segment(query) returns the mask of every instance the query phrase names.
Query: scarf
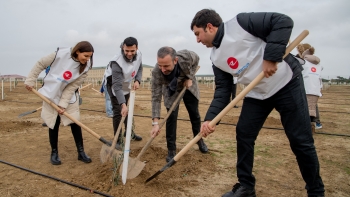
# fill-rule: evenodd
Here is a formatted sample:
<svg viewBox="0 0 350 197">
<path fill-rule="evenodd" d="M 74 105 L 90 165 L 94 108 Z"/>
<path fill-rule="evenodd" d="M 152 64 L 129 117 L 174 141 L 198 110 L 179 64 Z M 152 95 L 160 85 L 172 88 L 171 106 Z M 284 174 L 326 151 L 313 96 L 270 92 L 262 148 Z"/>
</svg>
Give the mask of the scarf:
<svg viewBox="0 0 350 197">
<path fill-rule="evenodd" d="M 176 92 L 178 84 L 178 82 L 177 80 L 181 72 L 181 69 L 177 62 L 177 64 L 174 67 L 173 71 L 168 75 L 165 75 L 162 73 L 165 78 L 169 83 L 167 87 L 168 96 L 171 97 Z"/>
</svg>

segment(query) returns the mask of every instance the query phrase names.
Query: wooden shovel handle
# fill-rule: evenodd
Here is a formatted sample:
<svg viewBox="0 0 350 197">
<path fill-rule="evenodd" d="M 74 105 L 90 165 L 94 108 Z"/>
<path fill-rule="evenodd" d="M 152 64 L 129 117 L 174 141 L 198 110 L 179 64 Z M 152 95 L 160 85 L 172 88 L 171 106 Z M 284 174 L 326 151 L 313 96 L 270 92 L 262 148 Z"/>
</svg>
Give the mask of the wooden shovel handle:
<svg viewBox="0 0 350 197">
<path fill-rule="evenodd" d="M 66 112 L 64 112 L 63 115 L 64 115 L 78 125 L 87 131 L 95 137 L 99 139 L 102 137 L 100 136 L 96 133 L 83 124 L 79 121 L 77 120 Z M 61 110 L 60 109 L 56 104 L 52 102 L 33 88 L 32 87 L 32 92 L 38 96 L 43 100 L 46 102 L 55 109 L 57 110 Z"/>
<path fill-rule="evenodd" d="M 42 107 L 42 106 L 38 108 L 34 111 L 37 111 L 41 109 Z"/>
<path fill-rule="evenodd" d="M 169 117 L 174 109 L 179 103 L 180 100 L 183 96 L 187 88 L 185 85 L 177 97 L 168 111 L 168 112 L 162 121 L 159 125 L 159 129 L 161 129 L 166 122 Z M 144 153 L 149 147 L 154 139 L 154 137 L 151 137 L 147 142 L 145 146 L 144 146 L 139 154 L 138 153 L 137 159 L 139 160 Z M 200 66 L 197 66 L 195 73 L 199 70 Z"/>
<path fill-rule="evenodd" d="M 97 90 L 93 88 L 90 88 L 95 91 L 96 91 L 96 92 L 101 94 L 102 93 Z M 106 89 L 105 91 L 107 91 Z"/>
<path fill-rule="evenodd" d="M 217 124 L 217 123 L 223 116 L 227 114 L 227 112 L 231 110 L 238 102 L 240 100 L 257 84 L 264 78 L 264 74 L 262 71 L 242 92 L 238 95 L 237 95 L 235 99 L 231 101 L 231 103 L 224 108 L 209 124 L 212 127 Z M 191 140 L 174 158 L 175 161 L 178 161 L 193 145 L 199 141 L 202 137 L 201 133 L 199 133 L 196 137 Z M 309 34 L 309 30 L 305 30 L 287 47 L 286 52 L 283 58 L 287 55 Z"/>
<path fill-rule="evenodd" d="M 121 120 L 117 129 L 117 131 L 115 135 L 110 149 L 113 150 L 117 142 L 118 137 L 121 130 L 121 128 L 123 124 L 126 117 L 127 116 L 122 116 Z"/>
<path fill-rule="evenodd" d="M 81 88 L 78 89 L 81 90 L 91 85 L 92 84 L 87 84 L 87 85 Z"/>
<path fill-rule="evenodd" d="M 117 131 L 114 137 L 112 144 L 111 149 L 114 149 L 115 146 L 120 132 L 121 130 L 121 128 L 126 118 L 126 116 L 122 116 L 122 118 L 118 126 Z M 127 103 L 127 108 L 129 105 L 130 98 Z"/>
<path fill-rule="evenodd" d="M 242 90 L 240 94 L 239 94 L 213 119 L 209 124 L 212 127 L 216 125 L 223 117 L 225 115 L 242 99 L 246 96 L 246 94 L 254 88 L 264 77 L 264 72 L 262 71 L 247 87 Z M 308 30 L 304 30 L 292 43 L 290 43 L 286 49 L 285 56 L 284 54 L 283 59 L 303 40 L 309 33 L 309 31 Z"/>
</svg>

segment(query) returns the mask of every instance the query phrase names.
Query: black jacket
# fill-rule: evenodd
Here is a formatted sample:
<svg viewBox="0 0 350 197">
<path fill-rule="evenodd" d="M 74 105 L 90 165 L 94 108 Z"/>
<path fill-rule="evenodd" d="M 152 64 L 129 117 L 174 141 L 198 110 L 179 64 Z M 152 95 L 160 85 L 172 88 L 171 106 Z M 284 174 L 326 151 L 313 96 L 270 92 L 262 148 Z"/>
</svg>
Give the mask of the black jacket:
<svg viewBox="0 0 350 197">
<path fill-rule="evenodd" d="M 289 17 L 283 14 L 277 13 L 241 13 L 237 15 L 237 21 L 242 28 L 249 33 L 267 42 L 264 53 L 264 60 L 267 60 L 277 62 L 281 62 L 286 49 L 286 46 L 289 40 L 293 26 L 293 20 Z M 232 75 L 221 70 L 214 65 L 213 64 L 213 69 L 215 77 L 215 81 L 216 87 L 213 100 L 208 110 L 204 120 L 211 120 L 215 118 L 230 101 L 230 97 L 233 81 L 233 77 Z M 224 34 L 224 24 L 221 24 L 219 27 L 213 42 L 213 45 L 217 48 L 219 48 Z M 294 58 L 287 56 L 285 60 L 288 59 L 293 62 L 289 63 L 293 71 L 293 76 L 301 73 L 301 67 L 294 63 Z"/>
</svg>

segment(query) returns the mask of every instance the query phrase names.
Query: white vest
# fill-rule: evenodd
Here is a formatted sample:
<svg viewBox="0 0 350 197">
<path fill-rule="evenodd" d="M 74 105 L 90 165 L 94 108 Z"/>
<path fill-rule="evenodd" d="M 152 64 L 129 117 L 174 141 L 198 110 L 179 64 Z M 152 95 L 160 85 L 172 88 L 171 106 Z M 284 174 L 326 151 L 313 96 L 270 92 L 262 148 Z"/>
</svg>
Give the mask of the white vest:
<svg viewBox="0 0 350 197">
<path fill-rule="evenodd" d="M 102 79 L 102 86 L 106 86 L 107 84 L 107 77 L 110 76 L 111 76 L 112 72 L 111 68 L 110 70 L 110 65 L 107 65 L 105 70 L 104 75 Z M 105 91 L 107 91 L 106 89 Z"/>
<path fill-rule="evenodd" d="M 87 63 L 85 70 L 80 74 L 79 73 L 80 62 L 74 61 L 71 57 L 71 48 L 58 48 L 55 59 L 51 65 L 50 70 L 43 80 L 44 84 L 43 87 L 38 90 L 41 94 L 48 98 L 52 101 L 57 105 L 58 105 L 62 95 L 63 91 L 67 85 L 73 82 L 83 74 L 87 72 L 90 68 L 91 64 L 90 59 Z M 74 103 L 77 99 L 74 93 L 69 103 Z"/>
<path fill-rule="evenodd" d="M 215 66 L 223 71 L 231 74 L 235 77 L 238 77 L 238 83 L 247 85 L 263 71 L 262 63 L 266 44 L 263 40 L 248 33 L 238 24 L 236 17 L 224 23 L 224 36 L 219 48 L 213 48 L 211 54 L 211 60 Z M 283 61 L 278 64 L 278 70 L 274 75 L 259 82 L 246 96 L 262 100 L 269 98 L 286 85 L 292 79 L 292 70 L 286 62 Z"/>
<path fill-rule="evenodd" d="M 135 77 L 142 62 L 142 55 L 140 51 L 138 49 L 136 59 L 135 61 L 129 62 L 125 61 L 125 60 L 121 51 L 113 57 L 111 61 L 116 61 L 121 68 L 123 73 L 124 79 L 124 81 L 122 85 L 122 89 L 124 94 L 125 95 L 129 94 L 131 89 L 131 83 L 132 81 Z M 109 64 L 107 67 L 108 70 L 105 71 L 106 78 L 112 75 L 112 70 Z M 114 96 L 116 96 L 114 91 L 112 87 L 112 92 Z"/>
<path fill-rule="evenodd" d="M 321 64 L 316 65 L 311 63 L 307 61 L 305 61 L 305 63 L 303 66 L 304 70 L 302 72 L 306 94 L 321 96 L 321 95 L 320 88 L 321 90 L 320 76 L 322 68 L 320 65 Z"/>
</svg>

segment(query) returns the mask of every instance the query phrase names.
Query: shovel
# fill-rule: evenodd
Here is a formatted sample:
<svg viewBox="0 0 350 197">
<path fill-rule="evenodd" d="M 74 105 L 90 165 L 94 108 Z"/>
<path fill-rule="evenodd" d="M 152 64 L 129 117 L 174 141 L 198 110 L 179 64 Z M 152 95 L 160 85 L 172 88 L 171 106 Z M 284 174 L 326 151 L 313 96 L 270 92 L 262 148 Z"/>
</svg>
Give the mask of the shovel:
<svg viewBox="0 0 350 197">
<path fill-rule="evenodd" d="M 244 88 L 240 94 L 238 94 L 215 118 L 208 124 L 212 127 L 216 125 L 240 100 L 244 98 L 246 94 L 256 86 L 264 77 L 264 72 L 261 72 L 245 89 Z M 193 145 L 199 141 L 202 137 L 201 133 L 200 132 L 196 137 L 191 140 L 178 154 L 161 169 L 146 180 L 145 184 L 146 183 L 150 181 L 169 168 L 177 162 Z M 287 47 L 286 52 L 283 58 L 289 54 L 309 33 L 308 30 L 305 30 Z"/>
<path fill-rule="evenodd" d="M 40 107 L 36 109 L 31 111 L 25 112 L 19 115 L 18 118 L 20 118 L 27 115 L 34 113 L 41 109 L 43 107 Z M 89 86 L 90 85 L 92 84 L 89 84 L 81 88 L 78 89 L 81 90 Z"/>
<path fill-rule="evenodd" d="M 79 121 L 77 120 L 66 112 L 64 112 L 63 115 L 64 115 L 72 121 L 87 131 L 102 142 L 103 143 L 109 146 L 111 146 L 111 143 L 106 140 L 90 129 Z M 59 110 L 61 109 L 56 105 L 56 104 L 52 102 L 33 88 L 32 89 L 31 91 L 38 96 L 43 100 L 53 107 L 54 109 Z"/>
<path fill-rule="evenodd" d="M 103 144 L 100 152 L 100 158 L 102 163 L 104 163 L 108 161 L 109 159 L 117 156 L 121 154 L 123 152 L 115 149 L 115 148 L 120 131 L 126 117 L 124 115 L 121 120 L 117 129 L 117 131 L 115 135 L 111 146 L 110 147 L 105 144 Z"/>
<path fill-rule="evenodd" d="M 91 88 L 91 89 L 100 94 L 102 93 L 97 90 L 93 88 Z"/>
<path fill-rule="evenodd" d="M 100 158 L 102 163 L 104 163 L 108 161 L 109 159 L 119 155 L 123 152 L 118 150 L 117 150 L 114 148 L 116 145 L 119 134 L 122 126 L 126 117 L 124 116 L 122 116 L 122 118 L 117 129 L 117 131 L 114 137 L 111 147 L 107 146 L 108 145 L 103 144 L 100 152 Z M 129 103 L 129 101 L 127 105 L 128 107 Z"/>
<path fill-rule="evenodd" d="M 36 109 L 31 111 L 25 112 L 19 115 L 18 114 L 18 118 L 20 118 L 27 115 L 34 113 L 41 109 L 43 107 L 40 107 Z"/>
<path fill-rule="evenodd" d="M 128 167 L 127 179 L 132 179 L 139 175 L 145 166 L 146 165 L 145 162 L 140 161 L 140 159 L 146 151 L 150 146 L 154 139 L 154 137 L 151 137 L 147 142 L 145 146 L 143 147 L 141 151 L 135 159 L 133 158 L 129 158 Z M 171 107 L 161 123 L 159 125 L 159 130 L 161 129 L 166 122 L 169 117 L 176 106 L 178 105 L 186 90 L 186 86 L 185 85 L 173 103 Z M 201 66 L 198 66 L 196 72 L 197 72 L 200 67 Z"/>
<path fill-rule="evenodd" d="M 140 159 L 146 151 L 150 146 L 154 139 L 154 137 L 151 137 L 147 142 L 145 146 L 143 147 L 141 151 L 135 159 L 133 158 L 129 158 L 128 167 L 127 179 L 132 179 L 139 175 L 145 166 L 146 165 L 145 162 L 140 161 Z M 159 125 L 159 129 L 161 129 L 174 109 L 176 107 L 180 100 L 183 96 L 186 90 L 186 87 L 184 87 L 177 97 L 163 120 Z"/>
</svg>

